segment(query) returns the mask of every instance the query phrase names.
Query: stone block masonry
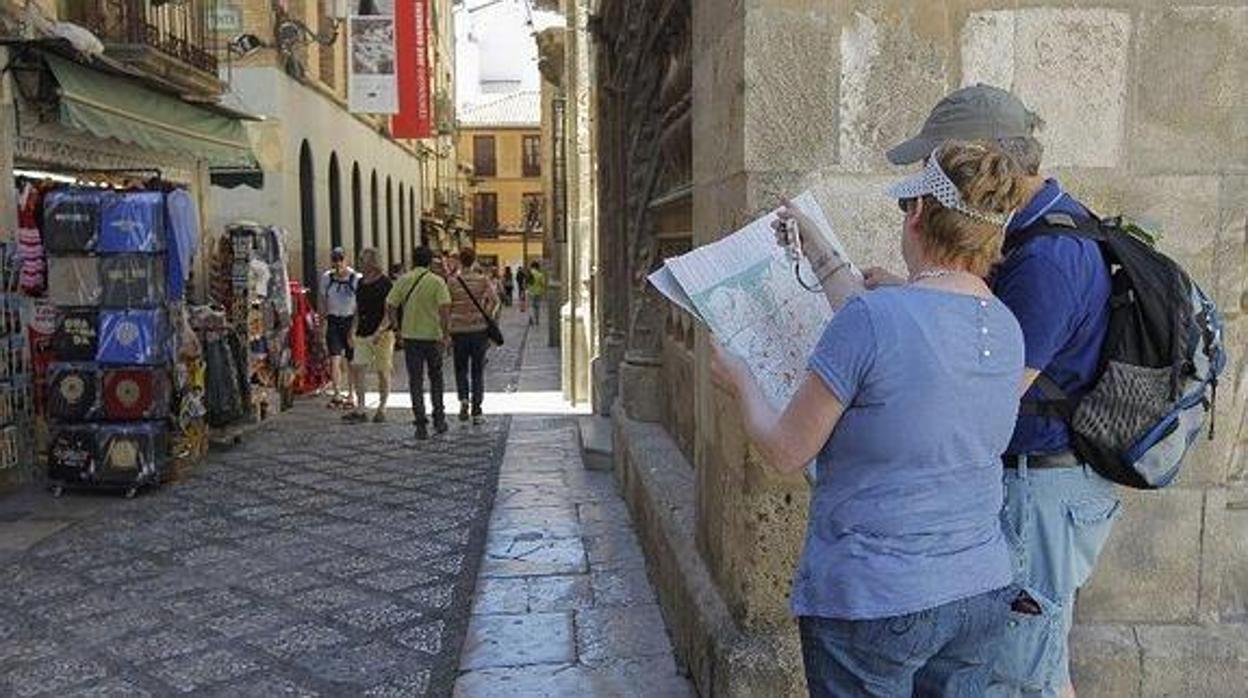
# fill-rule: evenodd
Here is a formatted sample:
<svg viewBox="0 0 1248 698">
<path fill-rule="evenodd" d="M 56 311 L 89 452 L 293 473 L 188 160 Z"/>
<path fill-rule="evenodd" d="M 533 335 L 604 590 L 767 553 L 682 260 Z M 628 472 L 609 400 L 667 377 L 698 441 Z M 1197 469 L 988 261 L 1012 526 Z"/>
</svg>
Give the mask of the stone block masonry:
<svg viewBox="0 0 1248 698">
<path fill-rule="evenodd" d="M 1096 575 L 1079 599 L 1073 666 L 1080 696 L 1241 695 L 1248 678 L 1248 546 L 1248 469 L 1245 465 L 1245 276 L 1248 271 L 1248 11 L 1241 2 L 935 0 L 921 3 L 881 0 L 845 2 L 717 0 L 693 3 L 694 243 L 705 244 L 773 201 L 775 192 L 813 188 L 857 262 L 898 267 L 899 215 L 880 190 L 904 170 L 885 163 L 884 150 L 918 128 L 934 102 L 953 88 L 981 81 L 1016 91 L 1044 120 L 1045 170 L 1056 174 L 1075 195 L 1103 214 L 1129 213 L 1163 229 L 1163 245 L 1216 299 L 1225 315 L 1232 361 L 1219 391 L 1216 440 L 1199 444 L 1178 483 L 1162 493 L 1124 493 L 1124 511 Z M 773 477 L 744 442 L 735 405 L 708 381 L 706 336 L 695 342 L 693 463 L 688 464 L 650 411 L 621 404 L 616 413 L 616 467 L 680 655 L 704 694 L 741 695 L 752 686 L 770 686 L 767 695 L 802 695 L 795 630 L 787 611 L 789 575 L 805 529 L 807 488 L 801 481 Z"/>
</svg>

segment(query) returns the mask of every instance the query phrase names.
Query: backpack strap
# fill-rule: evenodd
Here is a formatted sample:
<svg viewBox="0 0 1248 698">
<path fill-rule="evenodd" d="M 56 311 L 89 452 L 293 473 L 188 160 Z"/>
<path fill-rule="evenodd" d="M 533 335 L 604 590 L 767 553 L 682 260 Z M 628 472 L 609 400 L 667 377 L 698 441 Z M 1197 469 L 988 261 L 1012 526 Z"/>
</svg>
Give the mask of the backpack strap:
<svg viewBox="0 0 1248 698">
<path fill-rule="evenodd" d="M 1003 254 L 1008 255 L 1034 239 L 1047 236 L 1066 236 L 1083 238 L 1103 243 L 1107 239 L 1100 220 L 1094 216 L 1078 217 L 1063 212 L 1047 213 L 1027 228 L 1006 234 L 1003 246 Z"/>
<path fill-rule="evenodd" d="M 1052 212 L 1044 215 L 1029 227 L 1006 235 L 1003 253 L 1008 255 L 1021 248 L 1034 239 L 1049 236 L 1066 236 L 1087 239 L 1100 243 L 1107 239 L 1100 220 L 1093 216 L 1077 217 L 1065 212 Z M 1040 394 L 1040 399 L 1023 399 L 1020 404 L 1019 416 L 1035 416 L 1062 420 L 1068 423 L 1073 416 L 1078 401 L 1061 388 L 1050 376 L 1040 372 L 1032 384 Z"/>
<path fill-rule="evenodd" d="M 1019 414 L 1023 416 L 1034 416 L 1058 419 L 1068 421 L 1072 418 L 1078 402 L 1073 399 L 1051 378 L 1043 373 L 1038 374 L 1033 384 L 1042 396 L 1040 400 L 1021 400 Z"/>
</svg>

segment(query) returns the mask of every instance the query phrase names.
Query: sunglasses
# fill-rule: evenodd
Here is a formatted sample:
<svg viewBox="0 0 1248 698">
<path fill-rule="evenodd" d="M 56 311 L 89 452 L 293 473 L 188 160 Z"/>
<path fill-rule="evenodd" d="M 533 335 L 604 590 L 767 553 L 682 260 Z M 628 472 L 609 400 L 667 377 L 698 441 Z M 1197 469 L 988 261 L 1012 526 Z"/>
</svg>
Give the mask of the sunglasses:
<svg viewBox="0 0 1248 698">
<path fill-rule="evenodd" d="M 898 205 L 901 212 L 908 214 L 913 205 L 916 200 L 915 198 L 903 198 L 898 200 Z"/>
</svg>

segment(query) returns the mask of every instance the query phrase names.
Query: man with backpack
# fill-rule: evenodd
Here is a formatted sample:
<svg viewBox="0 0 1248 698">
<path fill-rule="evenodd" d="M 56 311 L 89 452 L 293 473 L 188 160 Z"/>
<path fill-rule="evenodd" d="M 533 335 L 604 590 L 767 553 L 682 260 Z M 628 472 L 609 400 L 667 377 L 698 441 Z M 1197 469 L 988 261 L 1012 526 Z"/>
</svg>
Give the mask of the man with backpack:
<svg viewBox="0 0 1248 698">
<path fill-rule="evenodd" d="M 350 375 L 347 367 L 353 357 L 354 337 L 357 310 L 356 293 L 362 275 L 347 264 L 345 252 L 341 247 L 331 250 L 331 268 L 323 273 L 320 282 L 320 308 L 326 329 L 326 346 L 330 361 L 332 392 L 330 407 L 346 409 L 352 409 Z M 345 386 L 345 394 L 341 391 Z"/>
<path fill-rule="evenodd" d="M 1038 175 L 1043 148 L 1033 135 L 1041 121 L 1010 93 L 981 83 L 952 92 L 935 106 L 919 134 L 888 151 L 888 160 L 897 165 L 920 162 L 947 139 L 993 141 L 1028 171 L 1028 202 L 1015 212 L 1006 226 L 1004 257 L 991 278 L 993 291 L 1014 313 L 1024 333 L 1026 367 L 1020 416 L 1003 461 L 1006 492 L 1002 523 L 1013 552 L 1018 586 L 1005 639 L 996 655 L 990 696 L 1072 696 L 1068 642 L 1076 591 L 1089 579 L 1121 507 L 1114 483 L 1147 489 L 1168 485 L 1216 396 L 1217 376 L 1225 362 L 1217 310 L 1179 266 L 1154 249 L 1149 233 L 1118 219 L 1102 221 L 1053 180 Z M 895 282 L 897 278 L 877 269 L 867 271 L 867 287 Z"/>
<path fill-rule="evenodd" d="M 448 344 L 451 297 L 445 280 L 431 270 L 434 255 L 429 248 L 423 246 L 416 249 L 414 255 L 414 268 L 399 278 L 385 300 L 391 315 L 391 325 L 399 328 L 399 335 L 403 341 L 405 362 L 409 377 L 416 440 L 429 439 L 424 393 L 424 379 L 427 371 L 430 387 L 433 426 L 436 433 L 442 434 L 449 430 L 445 415 L 442 358 Z"/>
</svg>

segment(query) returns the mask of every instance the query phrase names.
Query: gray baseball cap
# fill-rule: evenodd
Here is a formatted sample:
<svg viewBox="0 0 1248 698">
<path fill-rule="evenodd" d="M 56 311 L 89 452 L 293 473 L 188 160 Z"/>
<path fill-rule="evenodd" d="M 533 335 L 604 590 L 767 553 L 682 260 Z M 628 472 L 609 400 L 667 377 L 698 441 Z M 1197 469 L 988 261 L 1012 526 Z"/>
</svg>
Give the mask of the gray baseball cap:
<svg viewBox="0 0 1248 698">
<path fill-rule="evenodd" d="M 919 133 L 889 150 L 886 154 L 888 160 L 895 165 L 913 164 L 928 156 L 937 147 L 949 140 L 998 140 L 1031 136 L 1041 123 L 1038 116 L 1026 108 L 1020 99 L 1007 91 L 983 83 L 959 89 L 945 96 L 932 110 Z"/>
</svg>

